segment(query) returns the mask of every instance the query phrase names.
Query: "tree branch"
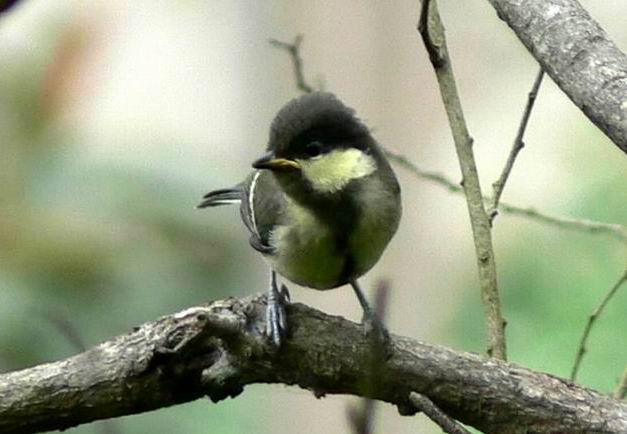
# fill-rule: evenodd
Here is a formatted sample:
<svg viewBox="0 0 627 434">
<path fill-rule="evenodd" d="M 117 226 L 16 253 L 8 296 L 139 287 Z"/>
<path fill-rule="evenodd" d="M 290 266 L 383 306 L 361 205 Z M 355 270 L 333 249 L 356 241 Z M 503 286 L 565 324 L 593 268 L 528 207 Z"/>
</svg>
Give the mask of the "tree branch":
<svg viewBox="0 0 627 434">
<path fill-rule="evenodd" d="M 582 360 L 587 350 L 586 346 L 589 335 L 594 324 L 604 311 L 605 307 L 618 291 L 623 284 L 627 281 L 627 270 L 626 268 L 619 279 L 604 296 L 599 304 L 588 318 L 588 320 L 584 329 L 577 352 L 574 364 L 571 373 L 570 378 L 573 382 L 576 379 Z"/>
<path fill-rule="evenodd" d="M 524 134 L 544 75 L 544 71 L 540 68 L 537 74 L 527 100 L 515 139 L 502 172 L 498 179 L 492 184 L 493 188 L 493 195 L 488 205 L 487 211 L 491 224 L 498 213 L 498 205 L 506 183 L 513 167 L 513 165 L 519 153 L 524 148 Z"/>
<path fill-rule="evenodd" d="M 626 398 L 627 396 L 627 365 L 626 365 L 614 393 L 614 398 L 621 400 Z"/>
<path fill-rule="evenodd" d="M 443 25 L 438 12 L 435 0 L 423 0 L 418 29 L 432 62 L 451 129 L 463 179 L 462 186 L 466 197 L 475 246 L 481 291 L 488 327 L 488 354 L 500 359 L 506 359 L 505 321 L 502 315 L 498 289 L 495 259 L 493 251 L 490 220 L 486 212 L 473 151 L 473 141 L 469 134 L 462 109 L 446 44 Z"/>
<path fill-rule="evenodd" d="M 623 152 L 627 153 L 627 58 L 608 37 L 604 30 L 590 16 L 576 0 L 489 0 L 501 19 L 505 21 L 553 80 L 596 126 L 602 130 Z"/>
<path fill-rule="evenodd" d="M 256 383 L 280 383 L 310 389 L 319 397 L 329 394 L 355 394 L 395 404 L 403 414 L 413 414 L 415 409 L 409 397 L 411 392 L 422 393 L 453 418 L 488 433 L 627 433 L 627 405 L 602 394 L 550 375 L 536 372 L 508 363 L 396 336 L 392 340 L 391 356 L 378 374 L 377 390 L 369 390 L 371 342 L 364 336 L 362 327 L 341 317 L 331 316 L 301 304 L 288 305 L 288 319 L 291 335 L 278 352 L 263 337 L 265 322 L 265 297 L 221 300 L 186 310 L 137 327 L 132 333 L 120 336 L 66 360 L 0 375 L 0 432 L 22 434 L 66 428 L 95 420 L 144 412 L 209 396 L 214 402 L 240 394 L 246 385 Z"/>
<path fill-rule="evenodd" d="M 277 48 L 287 51 L 291 58 L 295 79 L 296 77 L 296 85 L 298 89 L 305 93 L 309 93 L 313 92 L 314 88 L 308 84 L 305 78 L 303 67 L 303 62 L 300 53 L 300 49 L 303 39 L 303 35 L 299 33 L 292 44 L 274 39 L 269 40 L 270 44 Z"/>
<path fill-rule="evenodd" d="M 470 434 L 470 432 L 468 431 L 451 418 L 434 404 L 429 398 L 423 395 L 412 392 L 410 395 L 410 399 L 417 409 L 428 417 L 438 425 L 439 425 L 444 432 L 448 434 Z"/>
<path fill-rule="evenodd" d="M 577 219 L 569 217 L 555 215 L 551 215 L 533 208 L 525 208 L 500 201 L 500 211 L 508 214 L 515 215 L 533 220 L 542 223 L 565 229 L 575 230 L 597 234 L 604 234 L 609 236 L 622 243 L 627 244 L 627 228 L 622 225 L 595 221 L 587 219 Z M 413 163 L 405 156 L 388 148 L 383 150 L 389 160 L 404 168 L 418 178 L 432 182 L 441 186 L 454 193 L 463 193 L 462 187 L 457 183 L 439 173 L 422 169 Z M 484 197 L 484 202 L 488 202 L 490 198 Z"/>
</svg>

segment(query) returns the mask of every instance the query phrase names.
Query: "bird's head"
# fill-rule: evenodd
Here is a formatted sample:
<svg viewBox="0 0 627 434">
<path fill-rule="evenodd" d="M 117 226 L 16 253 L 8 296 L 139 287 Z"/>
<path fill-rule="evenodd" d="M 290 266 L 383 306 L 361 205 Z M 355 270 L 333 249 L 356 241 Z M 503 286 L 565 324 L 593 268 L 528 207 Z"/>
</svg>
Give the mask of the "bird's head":
<svg viewBox="0 0 627 434">
<path fill-rule="evenodd" d="M 254 168 L 271 170 L 286 193 L 296 199 L 327 199 L 339 196 L 351 184 L 376 172 L 381 158 L 380 151 L 366 126 L 356 117 L 354 111 L 346 106 L 331 93 L 315 92 L 295 99 L 286 104 L 279 112 L 272 123 L 267 154 L 252 164 Z"/>
</svg>

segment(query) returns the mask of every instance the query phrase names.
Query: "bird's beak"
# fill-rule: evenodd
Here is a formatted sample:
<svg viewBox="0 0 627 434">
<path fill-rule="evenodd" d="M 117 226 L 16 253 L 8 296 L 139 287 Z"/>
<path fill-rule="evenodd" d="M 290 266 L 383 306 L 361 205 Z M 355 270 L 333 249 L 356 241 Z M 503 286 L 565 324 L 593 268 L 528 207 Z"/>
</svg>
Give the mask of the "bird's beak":
<svg viewBox="0 0 627 434">
<path fill-rule="evenodd" d="M 267 169 L 273 171 L 279 171 L 283 172 L 292 171 L 296 171 L 302 169 L 299 163 L 293 160 L 282 158 L 276 158 L 273 153 L 268 153 L 253 163 L 252 167 L 256 169 Z"/>
</svg>

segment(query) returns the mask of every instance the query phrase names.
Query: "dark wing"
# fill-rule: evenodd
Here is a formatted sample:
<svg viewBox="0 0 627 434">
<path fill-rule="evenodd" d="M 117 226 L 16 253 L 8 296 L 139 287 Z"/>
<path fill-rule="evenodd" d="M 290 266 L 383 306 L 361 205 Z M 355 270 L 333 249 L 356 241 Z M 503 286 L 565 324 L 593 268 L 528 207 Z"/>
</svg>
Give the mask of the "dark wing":
<svg viewBox="0 0 627 434">
<path fill-rule="evenodd" d="M 285 198 L 275 178 L 269 171 L 264 170 L 260 170 L 252 173 L 244 183 L 240 209 L 243 222 L 251 233 L 250 242 L 252 247 L 262 253 L 269 254 L 273 253 L 274 249 L 269 242 L 270 235 L 275 226 L 281 224 L 284 217 L 282 211 L 285 205 Z"/>
</svg>

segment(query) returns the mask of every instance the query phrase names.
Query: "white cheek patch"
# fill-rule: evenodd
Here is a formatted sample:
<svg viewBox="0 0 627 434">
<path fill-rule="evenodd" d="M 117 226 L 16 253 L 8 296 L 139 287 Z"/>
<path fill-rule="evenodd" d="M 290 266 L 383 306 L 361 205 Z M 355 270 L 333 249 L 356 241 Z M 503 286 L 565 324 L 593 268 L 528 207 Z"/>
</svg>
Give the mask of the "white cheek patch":
<svg viewBox="0 0 627 434">
<path fill-rule="evenodd" d="M 367 176 L 373 173 L 377 168 L 376 162 L 373 158 L 362 151 L 354 148 L 342 149 L 332 151 L 318 158 L 306 160 L 297 160 L 301 166 L 303 175 L 309 180 L 316 191 L 327 193 L 331 193 L 339 191 L 344 188 L 347 184 L 353 180 Z"/>
</svg>

